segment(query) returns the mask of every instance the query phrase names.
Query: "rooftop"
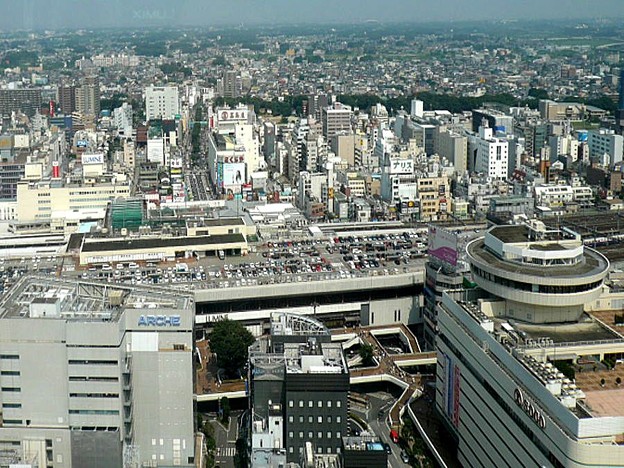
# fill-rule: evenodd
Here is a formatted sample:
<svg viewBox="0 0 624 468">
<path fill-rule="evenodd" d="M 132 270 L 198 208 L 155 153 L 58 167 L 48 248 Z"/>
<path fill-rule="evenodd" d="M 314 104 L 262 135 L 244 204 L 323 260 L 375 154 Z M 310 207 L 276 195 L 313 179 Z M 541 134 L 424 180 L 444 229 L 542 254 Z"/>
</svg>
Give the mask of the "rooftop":
<svg viewBox="0 0 624 468">
<path fill-rule="evenodd" d="M 587 277 L 596 275 L 606 272 L 608 265 L 608 261 L 599 253 L 591 249 L 584 248 L 584 261 L 573 265 L 562 265 L 545 267 L 542 265 L 537 265 L 533 266 L 529 264 L 510 261 L 501 259 L 492 253 L 486 248 L 484 239 L 479 239 L 472 242 L 467 246 L 467 250 L 470 256 L 493 267 L 512 273 L 529 275 L 540 277 L 553 277 L 572 278 Z"/>
<path fill-rule="evenodd" d="M 244 243 L 245 241 L 243 234 L 238 233 L 234 234 L 229 234 L 205 236 L 187 237 L 173 237 L 169 238 L 153 237 L 148 237 L 124 239 L 109 241 L 101 241 L 101 240 L 83 243 L 82 252 L 118 251 L 140 249 L 150 249 L 166 247 L 179 247 L 202 245 L 222 244 L 233 243 Z"/>
<path fill-rule="evenodd" d="M 0 318 L 51 318 L 80 321 L 118 321 L 122 309 L 168 309 L 177 310 L 189 308 L 191 304 L 190 296 L 179 294 L 169 290 L 165 294 L 162 288 L 143 286 L 126 286 L 90 281 L 72 281 L 40 276 L 24 276 L 5 294 L 0 305 Z"/>
</svg>

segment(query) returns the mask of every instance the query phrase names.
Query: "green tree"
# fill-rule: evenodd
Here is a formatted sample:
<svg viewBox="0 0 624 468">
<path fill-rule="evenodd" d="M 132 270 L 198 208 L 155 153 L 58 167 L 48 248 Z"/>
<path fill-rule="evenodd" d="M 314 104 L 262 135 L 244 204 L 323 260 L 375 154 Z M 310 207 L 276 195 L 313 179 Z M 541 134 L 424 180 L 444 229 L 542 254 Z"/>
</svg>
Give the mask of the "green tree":
<svg viewBox="0 0 624 468">
<path fill-rule="evenodd" d="M 234 466 L 237 468 L 249 468 L 249 460 L 247 442 L 245 438 L 239 438 L 236 442 L 236 453 L 234 459 Z"/>
<path fill-rule="evenodd" d="M 528 96 L 537 99 L 549 99 L 549 97 L 548 93 L 545 89 L 537 88 L 530 88 L 528 92 Z"/>
<path fill-rule="evenodd" d="M 255 340 L 252 334 L 239 322 L 226 319 L 215 323 L 213 330 L 210 336 L 210 346 L 213 353 L 216 353 L 218 366 L 223 369 L 228 376 L 236 376 L 240 370 L 245 364 L 248 358 L 248 348 Z"/>
<path fill-rule="evenodd" d="M 364 366 L 370 366 L 374 364 L 373 356 L 374 352 L 373 347 L 371 344 L 366 343 L 361 346 L 359 350 L 359 355 L 361 358 Z"/>
<path fill-rule="evenodd" d="M 231 411 L 231 409 L 228 397 L 225 396 L 220 399 L 220 407 L 222 415 L 221 417 L 222 421 L 223 422 L 227 424 L 229 420 Z"/>
</svg>

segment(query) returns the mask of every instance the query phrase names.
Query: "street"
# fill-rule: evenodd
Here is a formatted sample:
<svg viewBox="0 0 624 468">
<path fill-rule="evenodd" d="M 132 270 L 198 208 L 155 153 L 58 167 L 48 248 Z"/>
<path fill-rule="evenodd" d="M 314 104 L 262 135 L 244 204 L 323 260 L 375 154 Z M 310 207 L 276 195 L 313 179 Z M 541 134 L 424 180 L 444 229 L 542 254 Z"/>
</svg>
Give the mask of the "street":
<svg viewBox="0 0 624 468">
<path fill-rule="evenodd" d="M 389 438 L 390 428 L 387 422 L 388 412 L 396 399 L 391 395 L 383 392 L 368 393 L 370 400 L 370 407 L 366 410 L 352 406 L 351 410 L 366 420 L 376 436 L 378 436 L 381 442 L 389 444 L 391 452 L 388 456 L 389 467 L 395 468 L 410 467 L 410 465 L 403 462 L 400 457 L 401 448 Z"/>
<path fill-rule="evenodd" d="M 234 457 L 236 453 L 236 441 L 238 437 L 238 427 L 239 417 L 243 411 L 232 411 L 230 417 L 229 427 L 227 431 L 222 424 L 215 420 L 211 421 L 215 431 L 216 450 L 215 451 L 215 467 L 226 468 L 234 468 Z"/>
</svg>

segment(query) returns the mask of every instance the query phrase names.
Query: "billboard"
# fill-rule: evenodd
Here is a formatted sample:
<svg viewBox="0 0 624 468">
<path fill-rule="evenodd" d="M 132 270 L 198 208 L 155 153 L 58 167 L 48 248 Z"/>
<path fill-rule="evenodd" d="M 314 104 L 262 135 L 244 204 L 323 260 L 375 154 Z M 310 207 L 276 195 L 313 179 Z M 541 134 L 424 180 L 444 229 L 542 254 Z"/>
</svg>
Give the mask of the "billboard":
<svg viewBox="0 0 624 468">
<path fill-rule="evenodd" d="M 390 174 L 414 174 L 414 161 L 410 159 L 390 159 Z"/>
<path fill-rule="evenodd" d="M 458 240 L 456 234 L 436 226 L 429 226 L 428 247 L 428 254 L 430 258 L 435 258 L 453 267 L 457 267 L 458 255 Z"/>
<path fill-rule="evenodd" d="M 246 182 L 245 175 L 245 163 L 223 163 L 223 185 L 240 185 Z"/>
<path fill-rule="evenodd" d="M 81 161 L 83 165 L 94 164 L 103 164 L 104 162 L 104 155 L 103 153 L 100 153 L 96 154 L 83 154 L 81 158 Z"/>
</svg>

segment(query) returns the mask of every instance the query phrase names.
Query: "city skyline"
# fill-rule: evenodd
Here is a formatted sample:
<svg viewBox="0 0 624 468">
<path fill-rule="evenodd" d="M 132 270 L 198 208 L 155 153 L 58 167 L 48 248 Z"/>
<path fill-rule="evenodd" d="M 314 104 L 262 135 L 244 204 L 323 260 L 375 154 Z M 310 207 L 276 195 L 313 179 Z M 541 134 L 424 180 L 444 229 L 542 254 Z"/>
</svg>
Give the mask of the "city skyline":
<svg viewBox="0 0 624 468">
<path fill-rule="evenodd" d="M 604 0 L 597 11 L 593 2 L 573 0 L 530 0 L 521 4 L 509 1 L 475 0 L 468 5 L 460 0 L 448 0 L 443 7 L 419 0 L 391 0 L 382 4 L 378 1 L 368 0 L 362 1 L 348 0 L 341 2 L 339 9 L 329 0 L 314 0 L 306 2 L 291 2 L 284 0 L 271 0 L 267 9 L 267 3 L 259 0 L 236 0 L 228 2 L 221 0 L 207 3 L 196 0 L 182 0 L 174 6 L 163 0 L 122 2 L 118 0 L 111 2 L 79 2 L 75 0 L 60 0 L 51 7 L 49 3 L 38 0 L 25 0 L 21 2 L 0 2 L 5 13 L 0 20 L 0 29 L 6 30 L 37 29 L 121 27 L 144 27 L 157 25 L 180 26 L 214 26 L 238 24 L 330 23 L 358 23 L 370 21 L 391 22 L 432 22 L 445 21 L 452 22 L 498 20 L 570 19 L 575 21 L 596 18 L 611 18 L 624 16 L 624 8 L 618 0 Z M 343 11 L 349 11 L 349 16 L 344 16 Z"/>
</svg>

